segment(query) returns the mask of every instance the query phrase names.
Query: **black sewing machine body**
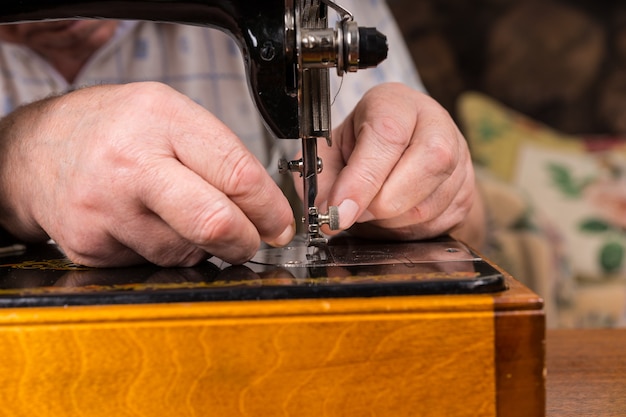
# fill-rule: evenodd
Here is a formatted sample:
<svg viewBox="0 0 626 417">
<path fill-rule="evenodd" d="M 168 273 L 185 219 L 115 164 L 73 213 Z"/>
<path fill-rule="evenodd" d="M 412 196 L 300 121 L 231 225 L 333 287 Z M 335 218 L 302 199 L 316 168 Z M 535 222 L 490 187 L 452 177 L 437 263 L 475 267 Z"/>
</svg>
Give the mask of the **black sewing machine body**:
<svg viewBox="0 0 626 417">
<path fill-rule="evenodd" d="M 9 4 L 0 11 L 0 24 L 9 23 L 61 19 L 135 19 L 195 25 L 216 28 L 228 33 L 238 42 L 243 54 L 250 92 L 263 121 L 277 139 L 300 139 L 302 143 L 302 158 L 294 161 L 280 161 L 279 170 L 284 173 L 298 172 L 303 182 L 305 215 L 303 219 L 309 245 L 324 245 L 328 241 L 321 232 L 321 226 L 327 223 L 332 230 L 339 227 L 337 207 L 329 207 L 328 213 L 321 213 L 315 205 L 318 191 L 317 178 L 323 165 L 317 154 L 317 140 L 323 137 L 328 145 L 332 145 L 332 132 L 329 69 L 336 68 L 338 75 L 376 66 L 386 58 L 388 49 L 386 37 L 374 28 L 359 27 L 349 12 L 330 0 L 265 0 L 261 1 L 189 0 L 139 0 L 107 1 L 73 0 L 26 0 Z M 342 17 L 333 28 L 328 27 L 328 15 L 329 5 Z"/>
<path fill-rule="evenodd" d="M 301 137 L 298 109 L 298 92 L 295 28 L 293 12 L 288 13 L 290 3 L 293 11 L 293 1 L 277 0 L 246 1 L 204 0 L 200 1 L 186 0 L 134 0 L 112 1 L 68 0 L 26 0 L 4 4 L 0 12 L 0 23 L 62 19 L 95 18 L 160 21 L 212 27 L 229 33 L 240 45 L 246 65 L 250 89 L 264 121 L 277 137 L 296 139 Z"/>
<path fill-rule="evenodd" d="M 450 239 L 409 243 L 379 243 L 344 240 L 323 247 L 335 258 L 318 264 L 302 262 L 307 253 L 325 249 L 297 244 L 278 253 L 277 257 L 298 255 L 297 262 L 292 259 L 277 267 L 282 261 L 276 257 L 265 265 L 257 262 L 234 268 L 211 259 L 192 269 L 164 269 L 153 266 L 119 269 L 90 269 L 69 263 L 54 245 L 37 246 L 17 255 L 0 258 L 0 306 L 63 305 L 67 304 L 172 302 L 176 301 L 331 297 L 484 292 L 504 290 L 504 282 L 500 273 L 464 246 Z M 303 146 L 310 161 L 303 176 L 314 180 L 305 184 L 305 193 L 310 204 L 315 200 L 317 162 L 315 141 L 319 136 L 330 140 L 330 126 L 328 86 L 328 68 L 336 65 L 339 73 L 375 65 L 386 56 L 386 39 L 373 29 L 343 26 L 335 31 L 327 29 L 328 4 L 343 9 L 331 2 L 315 0 L 257 0 L 251 1 L 199 0 L 133 0 L 111 1 L 63 0 L 25 0 L 6 4 L 0 11 L 0 23 L 80 18 L 130 19 L 178 23 L 212 27 L 229 33 L 240 45 L 246 66 L 250 90 L 262 118 L 277 138 L 305 139 Z M 317 226 L 317 217 L 308 215 L 308 226 L 313 223 Z M 365 38 L 374 35 L 374 43 L 360 42 Z M 334 48 L 326 49 L 326 42 L 335 43 Z M 317 50 L 310 57 L 304 49 Z"/>
</svg>

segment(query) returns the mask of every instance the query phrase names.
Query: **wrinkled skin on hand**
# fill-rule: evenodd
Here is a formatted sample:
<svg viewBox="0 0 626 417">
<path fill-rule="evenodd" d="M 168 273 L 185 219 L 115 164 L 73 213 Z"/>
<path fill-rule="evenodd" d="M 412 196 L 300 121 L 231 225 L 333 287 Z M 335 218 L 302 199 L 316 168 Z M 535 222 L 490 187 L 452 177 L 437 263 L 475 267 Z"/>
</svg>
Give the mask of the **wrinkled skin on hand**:
<svg viewBox="0 0 626 417">
<path fill-rule="evenodd" d="M 25 106 L 4 119 L 0 125 L 0 221 L 7 230 L 27 241 L 55 240 L 73 262 L 91 266 L 122 266 L 148 261 L 165 266 L 197 264 L 210 253 L 232 263 L 242 263 L 254 255 L 262 240 L 274 245 L 285 245 L 294 235 L 293 215 L 288 202 L 264 168 L 231 131 L 206 110 L 170 88 L 158 83 L 137 83 L 120 86 L 103 86 L 88 88 Z"/>
<path fill-rule="evenodd" d="M 473 167 L 466 141 L 446 110 L 428 96 L 400 84 L 383 84 L 369 91 L 345 121 L 334 130 L 334 146 L 319 145 L 318 152 L 324 163 L 324 170 L 319 177 L 318 203 L 323 209 L 328 205 L 338 205 L 341 229 L 348 229 L 356 235 L 407 240 L 427 238 L 446 233 L 450 233 L 477 246 L 481 246 L 484 227 L 481 200 L 475 197 L 476 189 Z"/>
</svg>

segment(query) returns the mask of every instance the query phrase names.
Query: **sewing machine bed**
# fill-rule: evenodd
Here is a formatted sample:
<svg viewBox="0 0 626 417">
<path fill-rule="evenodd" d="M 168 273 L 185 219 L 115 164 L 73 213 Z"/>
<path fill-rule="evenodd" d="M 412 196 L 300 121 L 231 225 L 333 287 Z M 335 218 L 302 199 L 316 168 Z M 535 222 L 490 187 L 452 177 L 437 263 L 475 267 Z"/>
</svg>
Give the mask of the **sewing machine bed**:
<svg viewBox="0 0 626 417">
<path fill-rule="evenodd" d="M 449 238 L 403 243 L 364 241 L 341 238 L 332 240 L 327 252 L 319 254 L 313 249 L 296 245 L 281 250 L 263 249 L 246 265 L 230 266 L 212 258 L 193 268 L 161 268 L 151 265 L 128 268 L 87 268 L 70 263 L 54 245 L 44 245 L 0 258 L 0 353 L 0 384 L 7 389 L 4 407 L 19 415 L 67 415 L 112 416 L 140 410 L 143 415 L 261 416 L 338 417 L 348 413 L 384 416 L 444 415 L 448 417 L 484 417 L 543 416 L 545 411 L 544 318 L 542 299 L 459 242 Z"/>
<path fill-rule="evenodd" d="M 244 265 L 233 266 L 212 258 L 192 268 L 163 268 L 152 265 L 123 268 L 89 268 L 71 263 L 53 243 L 29 247 L 22 252 L 0 257 L 0 307 L 25 307 L 79 305 L 126 304 L 245 300 L 332 298 L 452 294 L 483 294 L 506 290 L 505 281 L 501 273 L 463 244 L 448 237 L 416 242 L 379 242 L 340 237 L 330 241 L 328 248 L 320 257 L 319 251 L 300 242 L 283 249 L 263 248 L 252 261 Z"/>
</svg>

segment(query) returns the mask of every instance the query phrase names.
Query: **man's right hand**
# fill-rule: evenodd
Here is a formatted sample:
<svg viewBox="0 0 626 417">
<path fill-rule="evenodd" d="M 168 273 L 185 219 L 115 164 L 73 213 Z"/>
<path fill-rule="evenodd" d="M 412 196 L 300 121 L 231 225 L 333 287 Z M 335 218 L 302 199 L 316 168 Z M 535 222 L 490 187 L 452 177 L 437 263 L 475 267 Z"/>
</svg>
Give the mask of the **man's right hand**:
<svg viewBox="0 0 626 417">
<path fill-rule="evenodd" d="M 261 239 L 275 246 L 286 245 L 294 235 L 294 220 L 289 203 L 261 164 L 245 147 L 229 128 L 200 106 L 170 88 L 158 83 L 137 83 L 118 86 L 98 86 L 75 91 L 66 95 L 40 101 L 17 110 L 0 122 L 0 224 L 17 237 L 29 241 L 54 239 L 72 261 L 89 266 L 122 266 L 148 261 L 164 266 L 186 266 L 195 264 L 211 254 L 231 263 L 245 262 L 255 254 Z"/>
</svg>

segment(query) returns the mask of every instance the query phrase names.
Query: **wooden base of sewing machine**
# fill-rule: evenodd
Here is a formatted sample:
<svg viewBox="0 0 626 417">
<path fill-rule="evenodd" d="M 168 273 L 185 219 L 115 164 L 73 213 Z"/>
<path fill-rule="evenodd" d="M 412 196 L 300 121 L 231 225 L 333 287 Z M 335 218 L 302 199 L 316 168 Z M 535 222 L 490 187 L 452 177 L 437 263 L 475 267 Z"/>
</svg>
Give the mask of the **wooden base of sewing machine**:
<svg viewBox="0 0 626 417">
<path fill-rule="evenodd" d="M 60 264 L 50 261 L 5 263 L 3 306 L 0 315 L 0 414 L 23 416 L 288 416 L 301 417 L 338 416 L 469 416 L 544 416 L 545 403 L 544 368 L 544 315 L 541 299 L 509 276 L 502 274 L 507 289 L 483 294 L 384 296 L 232 301 L 150 302 L 101 305 L 13 306 L 16 301 L 27 304 L 32 297 L 53 294 L 69 283 L 84 285 L 75 290 L 88 296 L 97 278 L 107 270 L 75 270 L 75 264 L 46 284 L 42 278 L 37 290 L 23 290 L 12 300 L 8 282 L 31 284 L 40 276 L 50 274 L 47 266 Z M 117 284 L 109 287 L 133 294 L 142 290 Z M 33 268 L 42 269 L 34 275 L 24 275 Z M 81 298 L 65 298 L 71 305 Z M 190 293 L 203 293 L 202 285 Z M 145 280 L 141 288 L 151 288 Z"/>
<path fill-rule="evenodd" d="M 458 295 L 341 299 L 258 301 L 149 305 L 86 306 L 13 309 L 3 312 L 0 327 L 0 402 L 6 415 L 57 416 L 250 416 L 455 416 L 544 416 L 544 322 L 540 299 L 509 277 L 507 292 L 489 295 Z"/>
</svg>

